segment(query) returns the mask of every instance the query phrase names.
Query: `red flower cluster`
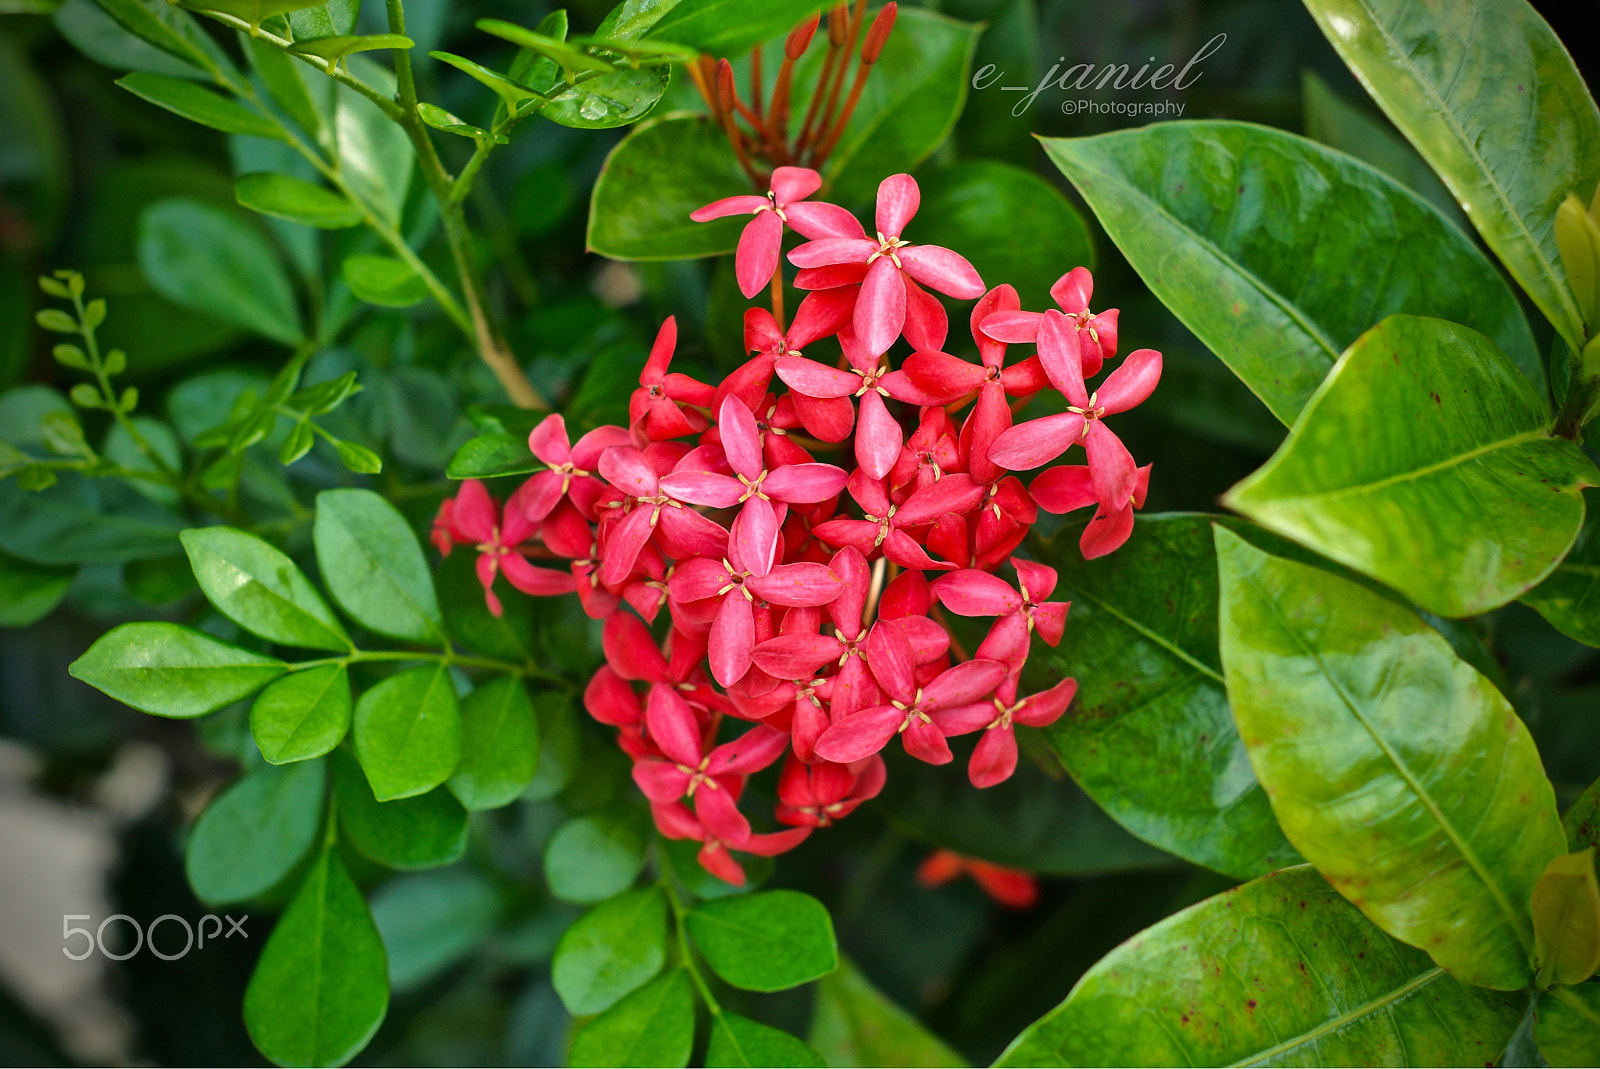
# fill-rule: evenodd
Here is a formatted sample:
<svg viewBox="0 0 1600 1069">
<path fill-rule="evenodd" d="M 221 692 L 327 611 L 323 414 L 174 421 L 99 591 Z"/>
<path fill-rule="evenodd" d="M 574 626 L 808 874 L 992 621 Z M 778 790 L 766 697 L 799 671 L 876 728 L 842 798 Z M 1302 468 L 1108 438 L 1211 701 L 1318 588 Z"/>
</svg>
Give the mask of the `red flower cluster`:
<svg viewBox="0 0 1600 1069">
<path fill-rule="evenodd" d="M 1053 568 L 1013 556 L 1039 512 L 1095 507 L 1080 544 L 1087 558 L 1110 552 L 1126 540 L 1149 479 L 1103 420 L 1144 400 L 1160 377 L 1160 354 L 1139 349 L 1092 391 L 1086 384 L 1116 352 L 1116 311 L 1090 312 L 1090 273 L 1075 267 L 1051 291 L 1060 309 L 1025 313 L 1010 285 L 987 290 L 970 263 L 950 249 L 909 243 L 902 235 L 918 208 L 917 183 L 903 174 L 880 186 L 874 239 L 845 210 L 804 200 L 821 185 L 815 171 L 779 167 L 767 197 L 730 198 L 696 215 L 754 214 L 737 255 L 742 289 L 758 293 L 776 270 L 783 226 L 811 239 L 788 254 L 807 293 L 788 329 L 764 308 L 746 312 L 747 362 L 716 387 L 669 370 L 677 335 L 672 319 L 663 325 L 630 404 L 630 428 L 600 427 L 571 444 L 561 415 L 551 415 L 530 434 L 530 450 L 546 465 L 500 506 L 472 480 L 440 510 L 433 537 L 442 553 L 459 543 L 473 546 L 491 612 L 501 611 L 491 587 L 498 573 L 530 595 L 576 592 L 589 616 L 603 620 L 605 660 L 584 694 L 591 715 L 615 729 L 664 836 L 699 840 L 704 867 L 734 884 L 744 880 L 733 851 L 773 856 L 879 793 L 886 775 L 880 751 L 898 735 L 908 754 L 935 765 L 952 761 L 948 737 L 982 732 L 968 769 L 972 784 L 986 788 L 1010 777 L 1018 760 L 1014 725 L 1046 726 L 1063 714 L 1076 688 L 1072 678 L 1028 696 L 1019 687 L 1034 632 L 1052 646 L 1061 641 L 1068 604 L 1048 600 L 1057 582 Z M 748 777 L 782 759 L 775 832 L 756 832 L 738 804 Z M 931 290 L 977 302 L 970 319 L 978 364 L 942 352 L 949 324 Z M 982 643 L 966 658 L 942 622 L 944 612 L 994 619 Z M 1066 411 L 1013 427 L 1012 410 L 1051 385 L 1067 399 Z M 1079 442 L 1088 464 L 1050 467 L 1026 485 L 1012 473 L 1048 464 Z M 851 438 L 852 468 L 817 461 L 810 452 L 839 449 Z M 914 351 L 893 371 L 884 355 L 903 336 Z M 1032 342 L 1037 352 L 1007 365 L 1008 345 Z M 814 359 L 826 338 L 838 339 L 838 359 Z M 564 569 L 536 566 L 528 558 L 567 561 Z"/>
</svg>

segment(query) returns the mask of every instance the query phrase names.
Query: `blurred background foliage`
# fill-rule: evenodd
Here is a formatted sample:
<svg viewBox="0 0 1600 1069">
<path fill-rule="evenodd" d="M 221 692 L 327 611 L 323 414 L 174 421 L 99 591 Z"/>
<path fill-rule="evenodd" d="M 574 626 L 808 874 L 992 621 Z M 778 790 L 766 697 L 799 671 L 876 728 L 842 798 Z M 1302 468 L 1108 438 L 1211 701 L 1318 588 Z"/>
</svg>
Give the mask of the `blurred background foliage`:
<svg viewBox="0 0 1600 1069">
<path fill-rule="evenodd" d="M 306 383 L 356 370 L 364 391 L 325 420 L 331 432 L 383 455 L 381 476 L 352 475 L 323 442 L 289 469 L 261 450 L 244 453 L 239 492 L 253 514 L 303 554 L 312 496 L 331 485 L 372 485 L 423 526 L 448 488 L 446 461 L 473 430 L 469 409 L 504 403 L 493 380 L 433 304 L 391 311 L 358 302 L 328 265 L 370 248 L 363 231 L 335 231 L 322 257 L 303 231 L 248 213 L 233 201 L 234 175 L 281 164 L 271 143 L 204 130 L 115 87 L 113 70 L 161 64 L 87 0 L 0 0 L 0 438 L 28 447 L 72 380 L 33 323 L 39 273 L 74 266 L 110 307 L 102 343 L 125 350 L 144 413 L 187 442 L 223 417 L 243 390 L 264 388 L 295 340 L 172 301 L 184 292 L 182 242 L 205 230 L 257 251 L 241 280 L 258 302 L 279 291 L 317 334 Z M 77 964 L 58 959 L 53 911 L 201 916 L 183 871 L 183 839 L 197 812 L 241 769 L 259 765 L 242 705 L 190 726 L 142 716 L 69 679 L 64 667 L 113 622 L 162 615 L 228 635 L 228 623 L 205 611 L 171 531 L 182 521 L 173 502 L 114 483 L 64 477 L 43 506 L 12 480 L 0 483 L 0 780 L 0 1063 L 260 1064 L 240 1021 L 241 993 L 277 902 L 252 904 L 251 943 L 224 943 L 169 964 L 147 955 Z M 1020 775 L 1000 789 L 973 792 L 957 764 L 940 769 L 894 761 L 888 795 L 783 859 L 769 880 L 822 898 L 861 977 L 921 1020 L 962 1057 L 980 1064 L 1063 996 L 1080 973 L 1125 937 L 1231 882 L 1134 840 L 1074 788 L 1040 738 L 1029 738 Z M 522 802 L 476 817 L 466 855 L 448 867 L 408 873 L 349 857 L 389 946 L 394 1002 L 380 1033 L 356 1064 L 561 1064 L 569 1028 L 547 968 L 556 939 L 581 909 L 634 878 L 645 843 L 626 763 L 562 691 L 538 696 L 544 738 L 539 775 Z M 622 131 L 582 131 L 541 122 L 493 156 L 469 203 L 482 259 L 497 264 L 489 294 L 533 383 L 580 425 L 621 421 L 649 339 L 664 315 L 680 318 L 679 369 L 713 376 L 738 364 L 741 309 L 727 259 L 619 265 L 584 252 L 590 189 Z M 1181 62 L 1218 34 L 1227 34 L 1192 87 L 1164 98 L 1184 103 L 1183 117 L 1244 119 L 1303 133 L 1366 159 L 1453 211 L 1447 195 L 1367 100 L 1301 7 L 1290 0 L 946 0 L 924 5 L 983 27 L 973 62 L 1034 85 L 1053 64 Z M 1096 305 L 1120 306 L 1123 348 L 1156 347 L 1167 355 L 1162 388 L 1118 427 L 1137 457 L 1155 462 L 1148 511 L 1215 508 L 1218 494 L 1262 463 L 1284 432 L 1263 406 L 1154 299 L 1083 210 L 1095 254 Z M 1600 774 L 1600 654 L 1565 638 L 1516 603 L 1474 624 L 1535 735 L 1563 803 Z M 972 91 L 952 134 L 918 172 L 928 198 L 993 160 L 1019 165 L 1072 197 L 1030 135 L 1084 135 L 1144 122 L 1121 115 L 1061 115 L 1055 90 L 1015 117 L 1016 93 Z M 534 26 L 547 7 L 494 0 L 410 0 L 406 15 L 423 96 L 462 116 L 482 114 L 486 91 L 425 55 L 441 47 L 505 70 L 512 49 L 471 30 L 485 16 Z M 598 663 L 597 631 L 569 599 L 537 605 L 510 592 L 506 627 L 481 640 L 530 652 L 580 679 Z M 935 846 L 1041 872 L 1043 896 L 1031 910 L 1005 910 L 967 880 L 925 889 L 913 873 Z M 1071 266 L 1037 243 L 1028 220 L 985 211 L 982 201 L 920 220 L 982 236 L 1002 261 L 1032 252 L 1050 278 Z M 855 974 L 801 993 L 729 996 L 729 1007 L 805 1035 L 816 1001 L 863 998 Z M 558 876 L 562 837 L 578 819 L 612 846 L 613 866 Z M 402 227 L 417 244 L 432 227 L 401 147 L 397 154 Z M 461 634 L 490 626 L 469 576 L 440 584 Z M 1537 4 L 1567 42 L 1583 41 L 1576 5 Z M 570 11 L 575 32 L 593 28 L 608 0 L 579 0 Z M 1162 94 L 1107 91 L 1085 98 L 1156 101 Z M 381 12 L 368 4 L 358 31 L 382 33 Z M 661 108 L 693 102 L 676 83 Z M 1593 85 L 1595 55 L 1579 52 L 1577 62 Z M 108 429 L 88 418 L 91 441 Z"/>
</svg>

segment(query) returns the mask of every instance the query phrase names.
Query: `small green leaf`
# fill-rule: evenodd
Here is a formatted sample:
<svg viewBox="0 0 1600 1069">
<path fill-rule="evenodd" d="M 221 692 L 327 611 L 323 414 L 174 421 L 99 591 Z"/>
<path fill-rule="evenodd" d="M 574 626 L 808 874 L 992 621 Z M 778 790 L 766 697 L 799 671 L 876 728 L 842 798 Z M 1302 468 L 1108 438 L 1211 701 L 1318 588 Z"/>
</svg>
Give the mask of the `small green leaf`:
<svg viewBox="0 0 1600 1069">
<path fill-rule="evenodd" d="M 564 41 L 535 32 L 502 20 L 485 18 L 476 21 L 476 29 L 546 56 L 564 70 L 576 73 L 584 71 L 609 72 L 615 69 L 611 63 L 573 47 Z"/>
<path fill-rule="evenodd" d="M 353 738 L 361 765 L 377 799 L 384 802 L 422 794 L 444 783 L 455 769 L 461 757 L 462 724 L 452 681 L 444 665 L 415 667 L 384 679 L 359 697 L 353 714 Z"/>
<path fill-rule="evenodd" d="M 317 590 L 287 555 L 258 537 L 228 526 L 185 530 L 180 538 L 202 591 L 218 610 L 247 630 L 270 641 L 286 645 L 340 651 L 352 648 L 347 634 Z"/>
<path fill-rule="evenodd" d="M 0 627 L 24 627 L 46 616 L 60 603 L 78 570 L 75 566 L 32 564 L 0 552 Z"/>
<path fill-rule="evenodd" d="M 1600 473 L 1575 444 L 1550 435 L 1546 405 L 1493 342 L 1475 331 L 1441 320 L 1392 315 L 1352 344 L 1305 407 L 1282 446 L 1266 465 L 1230 491 L 1224 501 L 1260 524 L 1398 589 L 1431 613 L 1454 618 L 1488 610 L 1519 596 L 1549 575 L 1574 543 L 1584 519 L 1580 487 L 1600 484 Z"/>
<path fill-rule="evenodd" d="M 1589 982 L 1569 988 L 1559 988 L 1545 995 L 1538 1005 L 1535 1032 L 1540 1054 L 1552 1065 L 1561 1069 L 1600 1065 L 1600 982 Z"/>
<path fill-rule="evenodd" d="M 235 198 L 241 206 L 280 219 L 322 229 L 338 229 L 358 225 L 362 220 L 361 210 L 341 194 L 299 178 L 266 172 L 256 172 L 240 176 L 235 182 Z"/>
<path fill-rule="evenodd" d="M 319 569 L 329 591 L 345 613 L 373 631 L 400 640 L 435 644 L 441 639 L 441 618 L 429 571 L 416 536 L 400 512 L 376 493 L 359 489 L 339 489 L 319 493 L 313 533 Z"/>
<path fill-rule="evenodd" d="M 231 98 L 203 87 L 192 80 L 136 71 L 118 79 L 116 84 L 145 100 L 191 121 L 226 133 L 282 140 L 283 134 L 275 123 L 248 109 Z"/>
<path fill-rule="evenodd" d="M 523 102 L 542 100 L 542 96 L 530 88 L 469 59 L 443 51 L 430 51 L 430 57 L 445 63 L 465 73 L 493 91 L 501 98 L 508 110 L 515 112 Z"/>
<path fill-rule="evenodd" d="M 789 1033 L 730 1012 L 725 1012 L 714 1019 L 705 1062 L 708 1067 L 823 1067 L 828 1064 L 815 1049 Z"/>
<path fill-rule="evenodd" d="M 590 909 L 566 930 L 556 948 L 551 966 L 553 986 L 569 1012 L 576 1016 L 599 1014 L 655 976 L 665 963 L 667 899 L 659 885 L 623 893 Z"/>
<path fill-rule="evenodd" d="M 349 471 L 359 474 L 379 474 L 382 470 L 382 461 L 376 452 L 356 443 L 345 440 L 335 441 L 336 451 L 341 461 Z"/>
<path fill-rule="evenodd" d="M 807 1040 L 833 1066 L 867 1066 L 872 1065 L 951 1069 L 968 1065 L 968 1061 L 908 1013 L 877 990 L 849 960 L 843 960 L 837 970 L 817 982 L 816 1005 Z"/>
<path fill-rule="evenodd" d="M 347 668 L 336 664 L 307 668 L 275 681 L 258 696 L 251 709 L 250 724 L 253 737 L 264 758 L 273 765 L 302 761 L 328 753 L 346 736 L 352 719 L 352 699 Z"/>
<path fill-rule="evenodd" d="M 383 307 L 404 308 L 428 299 L 430 291 L 424 279 L 408 264 L 394 257 L 364 253 L 350 256 L 343 263 L 340 274 L 355 296 L 368 303 Z"/>
<path fill-rule="evenodd" d="M 480 127 L 469 124 L 455 115 L 436 105 L 422 101 L 417 106 L 417 112 L 422 121 L 435 129 L 474 139 L 490 139 L 496 144 L 508 144 L 510 139 L 504 134 L 496 135 Z"/>
<path fill-rule="evenodd" d="M 137 710 L 160 716 L 183 719 L 206 715 L 247 696 L 285 672 L 284 662 L 220 641 L 197 631 L 164 621 L 122 624 L 97 640 L 86 653 L 69 666 L 69 674 Z"/>
<path fill-rule="evenodd" d="M 1267 555 L 1221 527 L 1215 531 L 1221 591 L 1221 653 L 1235 720 L 1285 835 L 1334 886 L 1386 932 L 1425 951 L 1462 981 L 1506 991 L 1522 987 L 1531 979 L 1534 941 L 1527 903 L 1539 876 L 1564 846 L 1552 790 L 1529 732 L 1504 697 L 1416 615 L 1376 593 L 1320 569 Z"/>
<path fill-rule="evenodd" d="M 682 1069 L 689 1063 L 694 1033 L 694 996 L 689 979 L 681 969 L 676 969 L 627 996 L 584 1026 L 573 1039 L 568 1063 L 575 1067 L 657 1066 L 666 1069 Z"/>
<path fill-rule="evenodd" d="M 408 50 L 416 45 L 410 38 L 396 34 L 379 34 L 375 35 L 340 35 L 296 40 L 289 50 L 293 54 L 318 56 L 328 61 L 331 68 L 337 66 L 349 56 L 356 53 L 375 50 Z"/>
<path fill-rule="evenodd" d="M 262 1053 L 279 1065 L 340 1066 L 351 1060 L 371 1039 L 386 1015 L 389 994 L 385 949 L 361 893 L 333 850 L 324 849 L 266 943 L 244 996 L 244 1017 L 251 1039 Z"/>
<path fill-rule="evenodd" d="M 64 311 L 54 308 L 44 308 L 35 313 L 35 321 L 43 329 L 57 333 L 70 334 L 79 333 L 79 324 L 73 317 Z"/>
<path fill-rule="evenodd" d="M 462 757 L 448 784 L 450 789 L 468 810 L 494 809 L 508 804 L 519 796 L 535 774 L 539 752 L 538 720 L 521 679 L 501 675 L 474 689 L 461 703 L 462 733 Z"/>
<path fill-rule="evenodd" d="M 1531 905 L 1540 981 L 1571 986 L 1589 979 L 1600 967 L 1600 888 L 1597 884 L 1594 848 L 1587 848 L 1553 858 L 1532 890 Z"/>
<path fill-rule="evenodd" d="M 289 433 L 285 438 L 278 455 L 279 463 L 284 466 L 291 465 L 308 453 L 314 444 L 314 433 L 307 421 L 298 421 L 293 424 Z"/>
<path fill-rule="evenodd" d="M 644 865 L 648 833 L 646 820 L 634 809 L 615 809 L 571 818 L 558 827 L 547 842 L 544 853 L 545 880 L 554 895 L 570 902 L 587 903 L 603 901 L 628 888 Z"/>
<path fill-rule="evenodd" d="M 283 881 L 316 844 L 321 834 L 327 770 L 323 761 L 309 761 L 281 768 L 261 767 L 237 781 L 210 803 L 193 826 L 185 851 L 185 868 L 192 889 L 207 904 L 220 905 L 261 897 Z"/>
<path fill-rule="evenodd" d="M 688 914 L 688 930 L 712 969 L 728 983 L 747 990 L 776 991 L 804 984 L 830 973 L 838 966 L 838 953 L 831 920 L 825 905 L 810 896 L 793 890 L 776 890 L 703 902 Z"/>
<path fill-rule="evenodd" d="M 446 865 L 460 858 L 467 844 L 468 814 L 447 790 L 435 789 L 419 795 L 386 802 L 378 801 L 360 767 L 348 754 L 341 750 L 335 755 L 334 778 L 339 804 L 339 817 L 346 837 L 358 851 L 377 862 L 396 869 L 420 869 Z"/>
<path fill-rule="evenodd" d="M 451 460 L 446 475 L 452 479 L 482 479 L 508 475 L 525 474 L 541 470 L 545 467 L 529 450 L 526 436 L 503 434 L 484 434 L 468 440 L 459 448 Z"/>
</svg>

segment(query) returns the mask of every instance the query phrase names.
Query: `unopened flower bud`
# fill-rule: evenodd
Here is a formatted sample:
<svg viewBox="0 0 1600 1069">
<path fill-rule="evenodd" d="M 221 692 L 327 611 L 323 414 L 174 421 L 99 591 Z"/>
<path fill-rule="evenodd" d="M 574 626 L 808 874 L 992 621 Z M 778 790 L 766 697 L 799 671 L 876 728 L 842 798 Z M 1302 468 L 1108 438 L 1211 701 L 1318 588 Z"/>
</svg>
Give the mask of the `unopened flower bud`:
<svg viewBox="0 0 1600 1069">
<path fill-rule="evenodd" d="M 862 47 L 861 58 L 863 63 L 870 65 L 876 62 L 891 32 L 897 13 L 897 4 L 892 0 L 880 9 L 868 30 Z"/>
<path fill-rule="evenodd" d="M 716 90 L 719 107 L 724 111 L 730 111 L 733 107 L 735 92 L 734 74 L 730 63 L 725 57 L 718 61 L 716 73 Z"/>
<path fill-rule="evenodd" d="M 817 12 L 808 19 L 794 28 L 789 34 L 785 44 L 785 55 L 790 61 L 798 60 L 809 46 L 820 23 L 821 13 Z"/>
</svg>

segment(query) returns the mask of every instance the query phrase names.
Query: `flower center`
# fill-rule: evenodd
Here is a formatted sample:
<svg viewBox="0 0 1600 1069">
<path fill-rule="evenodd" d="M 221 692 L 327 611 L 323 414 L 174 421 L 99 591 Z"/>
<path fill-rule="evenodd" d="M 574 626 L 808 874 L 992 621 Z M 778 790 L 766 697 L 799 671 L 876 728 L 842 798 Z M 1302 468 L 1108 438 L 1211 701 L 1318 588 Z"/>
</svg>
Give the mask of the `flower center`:
<svg viewBox="0 0 1600 1069">
<path fill-rule="evenodd" d="M 869 266 L 879 257 L 886 256 L 893 262 L 896 268 L 904 269 L 897 254 L 897 250 L 910 244 L 900 239 L 898 235 L 885 236 L 881 231 L 876 233 L 880 248 L 866 260 Z"/>
</svg>

